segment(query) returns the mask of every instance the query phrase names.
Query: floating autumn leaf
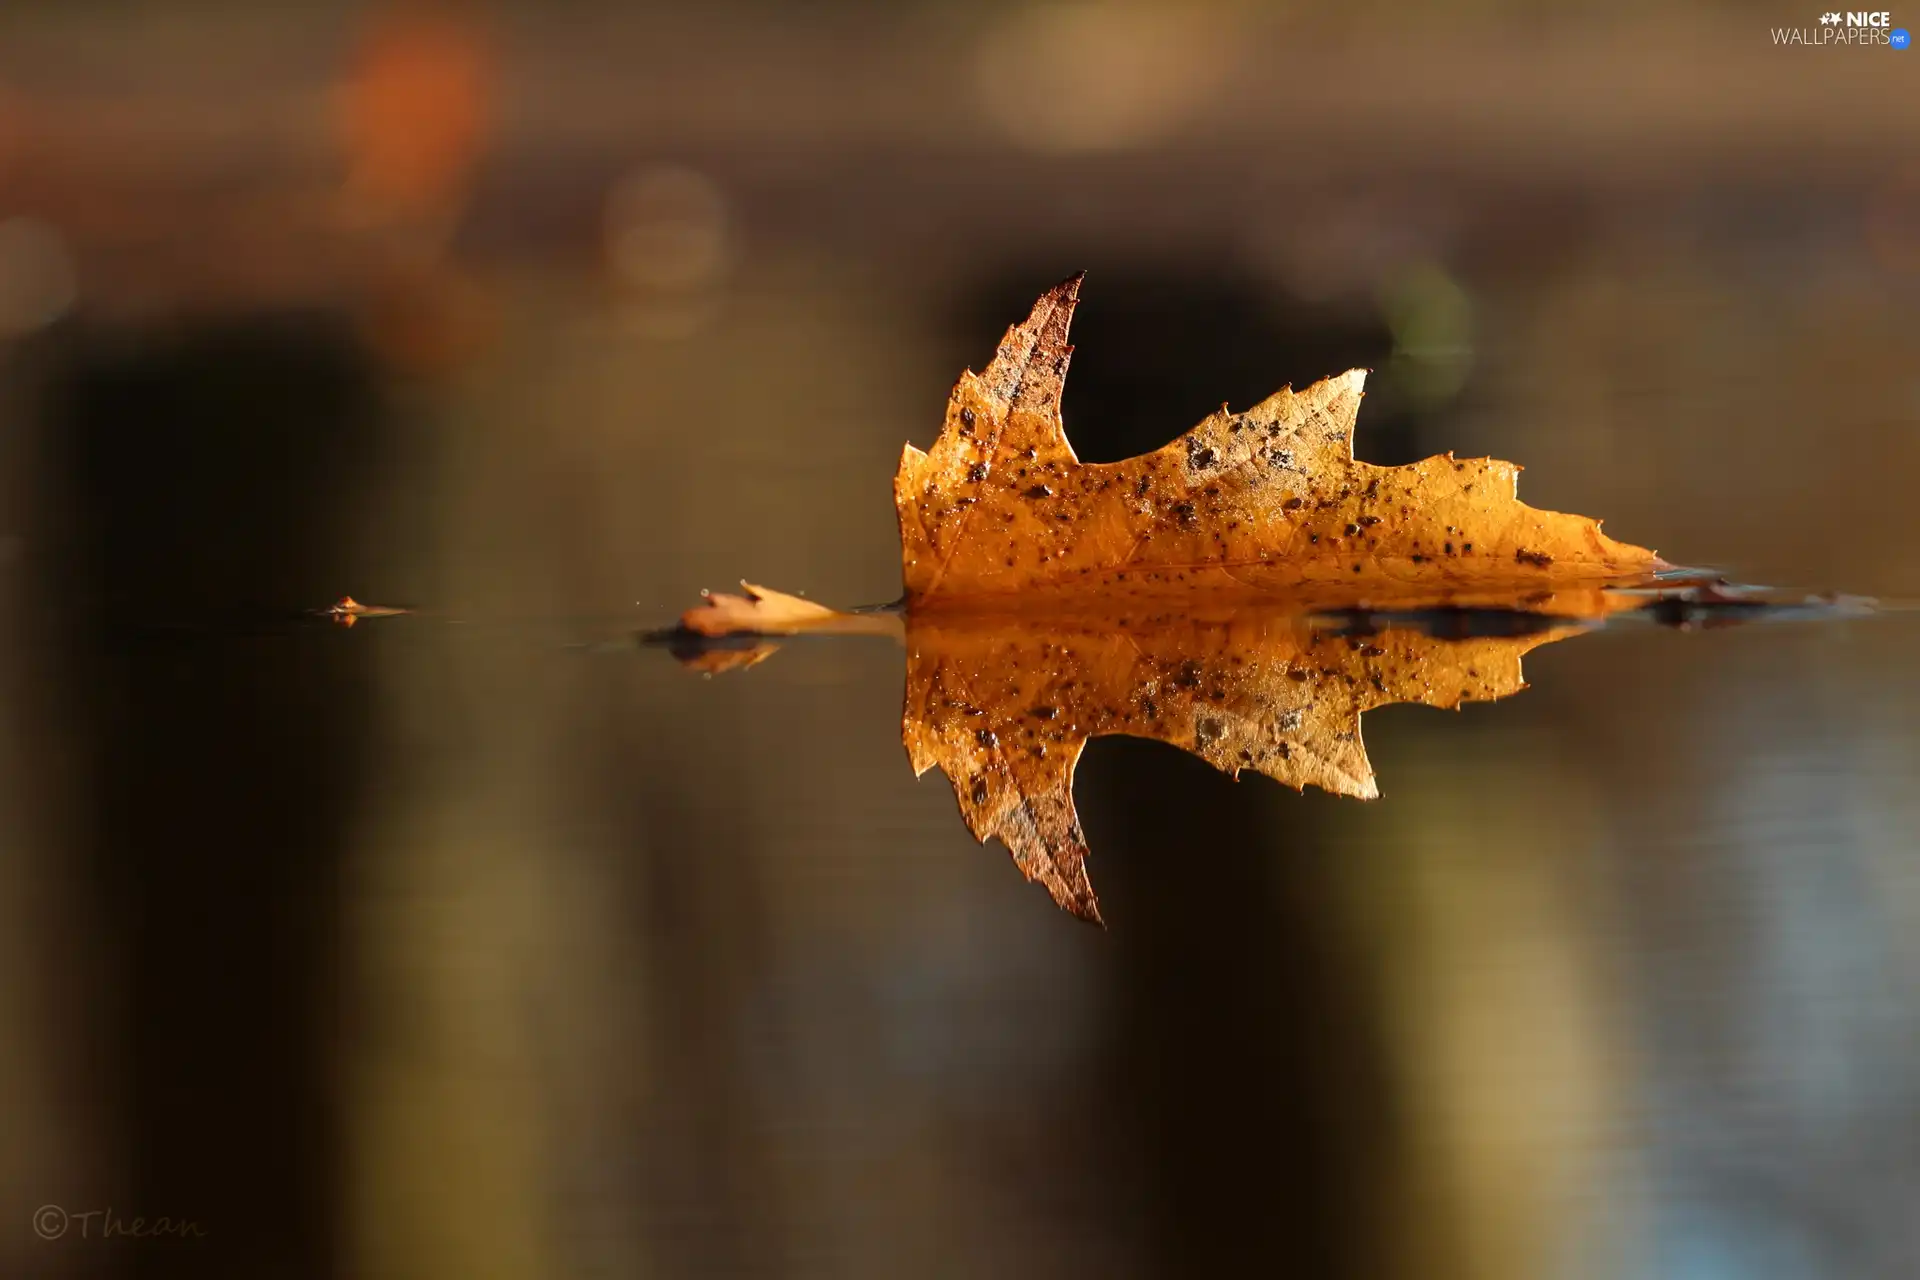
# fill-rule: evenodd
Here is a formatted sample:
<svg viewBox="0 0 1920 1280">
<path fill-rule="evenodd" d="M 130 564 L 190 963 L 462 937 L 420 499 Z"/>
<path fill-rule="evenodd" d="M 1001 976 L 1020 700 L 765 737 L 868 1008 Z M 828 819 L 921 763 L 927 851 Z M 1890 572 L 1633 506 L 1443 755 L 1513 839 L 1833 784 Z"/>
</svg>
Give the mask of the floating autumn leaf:
<svg viewBox="0 0 1920 1280">
<path fill-rule="evenodd" d="M 1076 916 L 1099 919 L 1071 794 L 1073 769 L 1088 738 L 1119 733 L 1171 742 L 1234 774 L 1249 768 L 1289 785 L 1366 798 L 1378 793 L 1359 735 L 1362 712 L 1393 701 L 1451 707 L 1520 690 L 1522 653 L 1581 629 L 1569 621 L 1645 607 L 1654 596 L 1629 592 L 1670 568 L 1651 551 L 1607 538 L 1595 520 L 1530 508 L 1516 499 L 1516 465 L 1444 455 L 1397 468 L 1356 461 L 1351 442 L 1365 374 L 1355 370 L 1235 413 L 1225 407 L 1161 450 L 1113 464 L 1081 464 L 1066 439 L 1060 411 L 1079 277 L 1052 288 L 1004 339 L 984 374 L 963 373 L 932 449 L 906 448 L 894 484 L 903 551 L 905 640 L 909 651 L 904 739 L 916 772 L 939 766 L 953 782 L 966 823 L 979 839 L 1001 838 L 1024 872 Z M 750 585 L 745 596 L 713 596 L 683 618 L 681 634 L 704 637 L 879 629 L 875 615 L 848 615 Z M 1392 626 L 1347 638 L 1325 628 L 1327 610 L 1522 610 L 1534 620 L 1513 634 L 1444 639 L 1424 629 Z M 697 655 L 709 671 L 761 661 L 771 651 L 759 643 L 736 659 Z"/>
<path fill-rule="evenodd" d="M 1296 393 L 1286 388 L 1242 413 L 1223 408 L 1159 451 L 1111 464 L 1079 463 L 1064 433 L 1059 407 L 1070 353 L 1066 338 L 1081 279 L 1076 276 L 1044 294 L 1026 321 L 1010 330 L 983 374 L 964 373 L 951 394 L 944 428 L 928 453 L 907 446 L 895 479 L 907 598 L 912 609 L 977 607 L 981 599 L 1057 608 L 1071 599 L 1157 596 L 1287 599 L 1307 605 L 1384 600 L 1494 605 L 1544 591 L 1565 593 L 1560 610 L 1580 613 L 1599 603 L 1599 584 L 1640 579 L 1667 567 L 1653 552 L 1606 537 L 1593 519 L 1528 508 L 1514 497 L 1519 467 L 1495 460 L 1442 456 L 1395 468 L 1355 461 L 1351 443 L 1365 372 L 1354 370 Z"/>
</svg>

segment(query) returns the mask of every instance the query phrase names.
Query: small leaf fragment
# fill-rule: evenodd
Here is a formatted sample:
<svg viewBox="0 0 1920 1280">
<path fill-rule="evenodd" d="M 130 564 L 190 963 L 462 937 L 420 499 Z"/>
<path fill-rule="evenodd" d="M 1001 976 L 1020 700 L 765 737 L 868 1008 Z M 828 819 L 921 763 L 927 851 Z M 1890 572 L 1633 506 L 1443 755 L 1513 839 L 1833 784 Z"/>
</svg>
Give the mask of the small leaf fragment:
<svg viewBox="0 0 1920 1280">
<path fill-rule="evenodd" d="M 737 635 L 793 635 L 807 633 L 897 635 L 901 633 L 898 615 L 882 612 L 855 613 L 832 609 L 797 596 L 742 582 L 743 595 L 703 592 L 703 603 L 683 613 L 680 625 L 687 632 L 706 637 Z"/>
<path fill-rule="evenodd" d="M 404 608 L 362 604 L 349 595 L 340 598 L 334 605 L 317 612 L 322 616 L 329 617 L 342 626 L 352 627 L 359 619 L 407 615 L 411 611 Z"/>
</svg>

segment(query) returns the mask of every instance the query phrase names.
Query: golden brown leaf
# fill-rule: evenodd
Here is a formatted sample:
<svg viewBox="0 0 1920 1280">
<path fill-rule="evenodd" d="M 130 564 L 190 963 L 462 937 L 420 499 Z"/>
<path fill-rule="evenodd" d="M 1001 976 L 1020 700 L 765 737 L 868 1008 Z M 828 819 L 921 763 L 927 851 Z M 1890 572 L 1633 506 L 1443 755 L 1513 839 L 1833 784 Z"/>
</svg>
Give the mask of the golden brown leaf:
<svg viewBox="0 0 1920 1280">
<path fill-rule="evenodd" d="M 1607 538 L 1593 519 L 1528 508 L 1514 497 L 1519 467 L 1502 461 L 1442 456 L 1396 468 L 1355 461 L 1351 443 L 1365 372 L 1353 370 L 1298 392 L 1284 389 L 1243 413 L 1223 408 L 1159 451 L 1111 464 L 1081 464 L 1064 434 L 1059 407 L 1069 358 L 1068 327 L 1081 281 L 1076 276 L 1044 294 L 1026 321 L 1010 329 L 984 374 L 964 373 L 952 392 L 942 433 L 928 453 L 907 446 L 894 482 L 910 608 L 963 607 L 980 599 L 1056 608 L 1062 599 L 1164 597 L 1288 598 L 1315 604 L 1367 601 L 1462 603 L 1639 578 L 1666 567 L 1651 551 Z"/>
<path fill-rule="evenodd" d="M 917 773 L 938 765 L 949 776 L 971 832 L 1004 841 L 1020 868 L 1074 915 L 1099 920 L 1071 790 L 1074 768 L 1088 738 L 1121 733 L 1173 743 L 1236 775 L 1248 768 L 1291 786 L 1367 798 L 1378 790 L 1359 735 L 1364 711 L 1394 701 L 1449 707 L 1521 690 L 1520 655 L 1582 629 L 1569 621 L 1651 606 L 1668 588 L 1632 592 L 1669 567 L 1650 551 L 1605 537 L 1593 519 L 1533 509 L 1516 500 L 1516 465 L 1445 455 L 1394 468 L 1355 461 L 1351 441 L 1365 374 L 1359 370 L 1274 396 L 1239 414 L 1224 408 L 1163 449 L 1113 464 L 1081 464 L 1066 439 L 1060 411 L 1078 277 L 1051 289 L 1004 339 L 984 374 L 963 373 L 931 451 L 906 447 L 894 484 L 903 548 L 908 666 L 903 738 Z M 745 597 L 713 596 L 681 622 L 695 637 L 876 629 L 874 615 L 848 615 L 752 586 Z M 1503 610 L 1518 633 L 1446 639 L 1416 625 L 1372 627 L 1378 610 Z M 1331 630 L 1328 613 L 1359 610 L 1363 635 Z"/>
</svg>

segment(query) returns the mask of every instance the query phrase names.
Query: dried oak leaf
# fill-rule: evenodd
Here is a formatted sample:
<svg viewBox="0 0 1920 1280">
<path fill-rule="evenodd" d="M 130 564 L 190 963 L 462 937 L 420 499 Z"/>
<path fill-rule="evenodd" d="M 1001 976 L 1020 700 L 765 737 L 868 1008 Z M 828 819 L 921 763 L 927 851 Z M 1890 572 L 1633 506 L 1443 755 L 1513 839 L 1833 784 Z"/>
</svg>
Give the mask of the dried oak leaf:
<svg viewBox="0 0 1920 1280">
<path fill-rule="evenodd" d="M 1580 625 L 1563 623 L 1528 634 L 1447 639 L 1409 628 L 1348 637 L 1297 614 L 1250 609 L 1173 617 L 1003 616 L 958 611 L 910 618 L 903 738 L 917 775 L 936 765 L 951 779 L 965 822 L 977 839 L 1000 838 L 1021 870 L 1075 916 L 1099 922 L 1099 911 L 1085 868 L 1087 848 L 1071 796 L 1074 770 L 1088 738 L 1119 734 L 1169 742 L 1234 775 L 1250 769 L 1298 790 L 1310 785 L 1343 795 L 1372 799 L 1379 792 L 1359 732 L 1361 713 L 1384 704 L 1406 702 L 1442 707 L 1503 697 L 1524 689 L 1520 659 L 1531 648 L 1580 632 Z"/>
<path fill-rule="evenodd" d="M 1069 360 L 1068 329 L 1081 281 L 1078 275 L 1046 292 L 1025 322 L 1010 329 L 984 373 L 964 372 L 951 394 L 944 427 L 929 452 L 906 447 L 895 482 L 908 604 L 913 610 L 977 606 L 983 598 L 1056 607 L 1077 596 L 1108 601 L 1146 595 L 1287 597 L 1299 605 L 1397 600 L 1439 603 L 1509 603 L 1524 593 L 1566 591 L 1563 612 L 1593 612 L 1599 584 L 1642 577 L 1667 567 L 1652 551 L 1606 538 L 1594 519 L 1532 509 L 1514 497 L 1520 467 L 1503 461 L 1442 456 L 1389 468 L 1354 460 L 1352 436 L 1365 374 L 1357 369 L 1295 392 L 1286 388 L 1242 413 L 1223 408 L 1160 450 L 1111 464 L 1081 464 L 1065 436 L 1059 407 Z"/>
<path fill-rule="evenodd" d="M 1332 609 L 1479 607 L 1591 619 L 1647 602 L 1609 589 L 1645 583 L 1668 566 L 1651 551 L 1607 538 L 1596 520 L 1534 509 L 1516 500 L 1517 465 L 1448 455 L 1394 468 L 1355 461 L 1351 440 L 1365 373 L 1354 370 L 1234 413 L 1225 407 L 1161 450 L 1112 464 L 1081 464 L 1065 437 L 1060 411 L 1079 276 L 1052 288 L 1004 339 L 984 373 L 965 372 L 952 392 L 943 429 L 929 452 L 907 446 L 894 482 L 902 541 L 908 675 L 903 737 L 917 773 L 937 765 L 949 775 L 970 831 L 1005 842 L 1022 870 L 1076 916 L 1099 919 L 1071 794 L 1072 772 L 1087 738 L 1118 733 L 1169 741 L 1233 773 L 1250 768 L 1286 784 L 1369 798 L 1377 792 L 1358 729 L 1363 711 L 1392 701 L 1451 706 L 1519 691 L 1521 654 L 1580 629 L 1548 622 L 1524 634 L 1446 639 L 1414 628 L 1343 638 L 1309 616 Z M 715 596 L 682 619 L 685 630 L 709 637 L 875 628 L 873 621 L 749 586 L 746 597 Z"/>
</svg>

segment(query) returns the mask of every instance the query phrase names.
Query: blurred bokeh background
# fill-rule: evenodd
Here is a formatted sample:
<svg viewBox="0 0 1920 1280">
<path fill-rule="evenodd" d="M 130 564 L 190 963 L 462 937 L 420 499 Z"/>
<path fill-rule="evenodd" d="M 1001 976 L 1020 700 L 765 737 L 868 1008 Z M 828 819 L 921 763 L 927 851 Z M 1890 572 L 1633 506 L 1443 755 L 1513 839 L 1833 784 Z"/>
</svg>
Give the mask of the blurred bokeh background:
<svg viewBox="0 0 1920 1280">
<path fill-rule="evenodd" d="M 1357 447 L 1377 463 L 1449 450 L 1523 460 L 1530 502 L 1609 517 L 1609 532 L 1754 581 L 1918 596 L 1920 53 L 1776 46 L 1819 14 L 1796 4 L 708 3 L 447 4 L 72 0 L 0 11 L 0 1264 L 14 1276 L 813 1276 L 1896 1277 L 1920 1272 L 1920 974 L 1913 627 L 1900 620 L 1697 634 L 1615 632 L 1542 649 L 1526 695 L 1456 716 L 1396 707 L 1366 721 L 1385 799 L 1369 806 L 1227 779 L 1165 746 L 1103 739 L 1078 777 L 1108 933 L 1077 926 L 962 828 L 941 778 L 912 779 L 898 742 L 900 657 L 881 643 L 797 645 L 751 671 L 702 682 L 629 638 L 741 575 L 843 604 L 888 600 L 899 586 L 889 482 L 902 442 L 931 440 L 948 387 L 1052 281 L 1087 267 L 1066 420 L 1085 458 L 1117 458 L 1170 439 L 1210 409 L 1361 364 L 1375 370 Z M 195 1241 L 36 1237 L 39 1206 L 195 1220 Z M 280 621 L 346 593 L 428 615 L 339 630 Z"/>
</svg>

